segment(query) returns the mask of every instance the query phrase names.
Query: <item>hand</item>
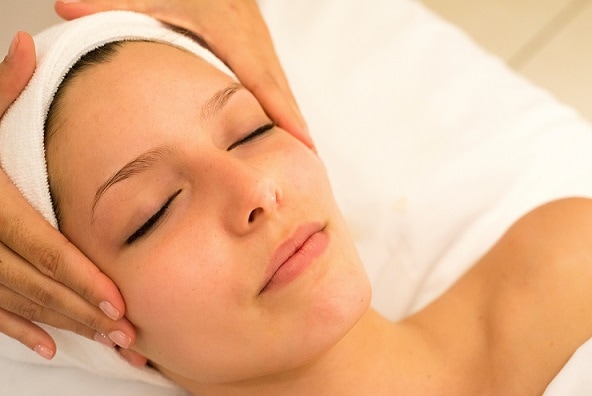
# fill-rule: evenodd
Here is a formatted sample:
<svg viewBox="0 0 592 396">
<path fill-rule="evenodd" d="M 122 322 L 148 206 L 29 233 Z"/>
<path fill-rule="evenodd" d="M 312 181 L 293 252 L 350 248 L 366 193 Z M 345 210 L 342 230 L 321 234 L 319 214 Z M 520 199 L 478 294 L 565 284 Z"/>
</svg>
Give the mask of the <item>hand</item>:
<svg viewBox="0 0 592 396">
<path fill-rule="evenodd" d="M 32 321 L 41 322 L 60 328 L 70 330 L 87 337 L 96 339 L 108 345 L 114 345 L 107 335 L 126 347 L 135 341 L 135 332 L 132 326 L 126 319 L 122 319 L 125 309 L 123 300 L 115 284 L 37 213 L 22 196 L 4 172 L 0 168 L 0 332 L 18 340 L 44 357 L 50 359 L 56 353 L 56 345 L 50 335 Z M 29 34 L 18 33 L 7 56 L 0 65 L 0 117 L 17 97 L 32 76 L 36 64 L 34 42 Z M 125 333 L 130 339 L 120 338 Z"/>
<path fill-rule="evenodd" d="M 211 51 L 229 66 L 240 80 L 242 84 L 254 94 L 272 119 L 312 149 L 313 144 L 305 123 L 299 111 L 285 75 L 277 58 L 269 32 L 262 18 L 255 0 L 80 0 L 72 2 L 56 1 L 56 10 L 64 19 L 71 19 L 97 12 L 116 9 L 140 12 L 150 15 L 165 22 L 188 30 L 204 39 Z"/>
</svg>

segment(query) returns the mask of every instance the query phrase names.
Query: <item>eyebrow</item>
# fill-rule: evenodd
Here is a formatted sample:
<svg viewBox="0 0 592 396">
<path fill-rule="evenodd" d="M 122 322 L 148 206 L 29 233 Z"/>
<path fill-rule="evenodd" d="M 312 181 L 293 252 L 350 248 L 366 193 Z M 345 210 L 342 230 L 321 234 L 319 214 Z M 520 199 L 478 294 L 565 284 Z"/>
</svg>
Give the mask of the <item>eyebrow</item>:
<svg viewBox="0 0 592 396">
<path fill-rule="evenodd" d="M 115 184 L 147 170 L 153 166 L 162 158 L 168 155 L 172 155 L 172 150 L 168 147 L 163 146 L 152 149 L 141 154 L 136 158 L 125 165 L 97 189 L 93 203 L 92 210 L 93 214 L 99 200 L 107 190 Z"/>
<path fill-rule="evenodd" d="M 200 115 L 200 119 L 203 121 L 208 119 L 217 114 L 225 105 L 232 96 L 239 90 L 244 88 L 241 84 L 237 83 L 232 83 L 232 84 L 218 91 L 209 99 L 205 102 L 201 109 Z"/>
<path fill-rule="evenodd" d="M 165 156 L 172 155 L 172 149 L 165 147 L 157 147 L 141 154 L 135 159 L 125 165 L 97 189 L 93 203 L 91 212 L 94 218 L 94 211 L 100 199 L 108 189 L 117 183 L 127 179 L 149 169 Z M 202 121 L 212 117 L 221 111 L 233 94 L 244 88 L 241 84 L 233 83 L 228 86 L 218 91 L 204 103 L 199 114 Z"/>
</svg>

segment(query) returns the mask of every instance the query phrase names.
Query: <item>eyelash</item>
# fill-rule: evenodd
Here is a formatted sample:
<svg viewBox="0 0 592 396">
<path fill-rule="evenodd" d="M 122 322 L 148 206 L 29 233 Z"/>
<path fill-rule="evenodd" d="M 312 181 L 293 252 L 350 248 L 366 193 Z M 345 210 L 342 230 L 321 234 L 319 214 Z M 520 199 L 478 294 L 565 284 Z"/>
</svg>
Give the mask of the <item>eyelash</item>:
<svg viewBox="0 0 592 396">
<path fill-rule="evenodd" d="M 165 215 L 174 199 L 180 194 L 182 190 L 179 190 L 174 193 L 158 211 L 152 216 L 138 229 L 126 240 L 126 244 L 130 245 L 137 240 L 142 237 L 152 229 L 162 218 Z"/>
<path fill-rule="evenodd" d="M 228 147 L 227 152 L 239 146 L 247 143 L 259 137 L 274 128 L 277 125 L 273 122 L 264 125 L 258 128 L 244 137 L 235 142 Z"/>
<path fill-rule="evenodd" d="M 126 244 L 130 245 L 148 233 L 152 228 L 158 224 L 158 223 L 166 213 L 174 199 L 180 194 L 181 190 L 178 190 L 166 201 L 164 205 L 126 240 Z M 257 138 L 271 130 L 277 125 L 273 122 L 272 122 L 258 128 L 229 146 L 227 152 L 239 146 L 247 143 Z"/>
</svg>

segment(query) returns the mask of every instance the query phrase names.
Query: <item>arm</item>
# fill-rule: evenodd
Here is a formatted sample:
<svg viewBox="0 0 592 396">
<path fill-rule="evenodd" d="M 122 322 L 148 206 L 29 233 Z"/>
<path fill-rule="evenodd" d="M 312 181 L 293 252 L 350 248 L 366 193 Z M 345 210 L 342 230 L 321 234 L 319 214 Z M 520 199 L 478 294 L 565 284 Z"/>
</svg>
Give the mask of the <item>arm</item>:
<svg viewBox="0 0 592 396">
<path fill-rule="evenodd" d="M 107 344 L 112 344 L 109 338 L 98 334 L 110 335 L 121 344 L 127 343 L 116 336 L 122 332 L 128 335 L 130 343 L 134 342 L 135 332 L 130 323 L 122 318 L 125 309 L 123 300 L 113 282 L 101 272 L 60 233 L 45 221 L 28 203 L 0 168 L 0 332 L 18 340 L 44 357 L 52 358 L 56 351 L 56 345 L 50 335 L 32 321 L 40 322 L 72 331 L 92 339 L 97 339 Z M 7 56 L 0 65 L 0 116 L 4 113 L 30 79 L 35 67 L 35 51 L 32 37 L 25 33 L 18 33 Z"/>
<path fill-rule="evenodd" d="M 167 23 L 189 30 L 204 39 L 210 49 L 233 70 L 243 85 L 255 95 L 270 117 L 282 127 L 294 135 L 309 147 L 313 146 L 308 130 L 289 87 L 287 79 L 277 58 L 268 29 L 260 13 L 255 0 L 111 0 L 80 0 L 73 2 L 56 1 L 56 11 L 67 20 L 96 12 L 117 9 L 135 11 L 150 15 Z"/>
</svg>

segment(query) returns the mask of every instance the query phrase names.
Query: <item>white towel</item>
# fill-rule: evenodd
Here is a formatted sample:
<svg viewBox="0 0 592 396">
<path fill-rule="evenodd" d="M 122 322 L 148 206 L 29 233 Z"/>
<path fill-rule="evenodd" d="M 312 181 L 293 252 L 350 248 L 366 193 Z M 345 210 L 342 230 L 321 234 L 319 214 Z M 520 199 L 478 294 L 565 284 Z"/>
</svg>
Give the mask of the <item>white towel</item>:
<svg viewBox="0 0 592 396">
<path fill-rule="evenodd" d="M 54 95 L 68 71 L 85 54 L 109 42 L 128 40 L 144 40 L 167 43 L 194 53 L 228 74 L 232 75 L 229 69 L 210 52 L 188 37 L 174 31 L 169 27 L 147 16 L 125 11 L 113 11 L 93 15 L 56 25 L 35 37 L 38 64 L 34 75 L 27 87 L 0 122 L 0 165 L 27 199 L 53 226 L 57 228 L 57 220 L 53 211 L 49 189 L 44 147 L 44 126 L 46 117 Z M 71 333 L 48 328 L 57 343 L 58 353 L 52 362 L 46 363 L 58 366 L 78 367 L 113 378 L 123 378 L 143 380 L 150 383 L 171 386 L 168 382 L 151 370 L 134 369 L 110 349 Z M 43 364 L 42 360 L 16 342 L 0 336 L 0 355 L 16 361 Z"/>
</svg>

